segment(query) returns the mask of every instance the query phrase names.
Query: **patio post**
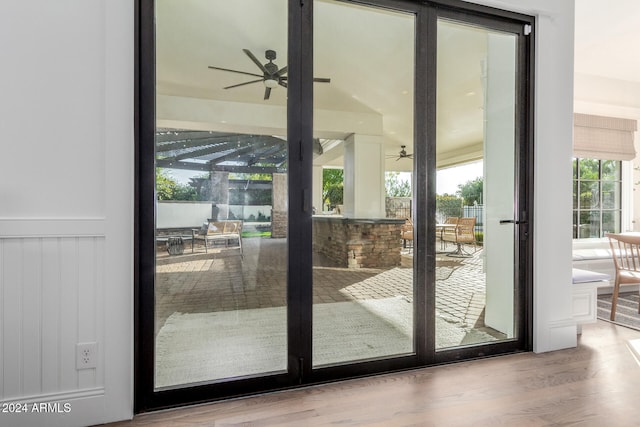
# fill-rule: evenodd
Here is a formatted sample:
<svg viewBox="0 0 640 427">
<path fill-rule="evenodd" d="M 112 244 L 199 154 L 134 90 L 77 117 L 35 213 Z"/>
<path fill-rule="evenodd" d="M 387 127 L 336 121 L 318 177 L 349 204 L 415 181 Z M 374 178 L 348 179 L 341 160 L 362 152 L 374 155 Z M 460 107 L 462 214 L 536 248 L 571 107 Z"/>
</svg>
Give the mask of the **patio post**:
<svg viewBox="0 0 640 427">
<path fill-rule="evenodd" d="M 384 153 L 382 136 L 352 134 L 344 141 L 344 210 L 343 215 L 348 218 L 385 218 L 384 161 Z"/>
</svg>

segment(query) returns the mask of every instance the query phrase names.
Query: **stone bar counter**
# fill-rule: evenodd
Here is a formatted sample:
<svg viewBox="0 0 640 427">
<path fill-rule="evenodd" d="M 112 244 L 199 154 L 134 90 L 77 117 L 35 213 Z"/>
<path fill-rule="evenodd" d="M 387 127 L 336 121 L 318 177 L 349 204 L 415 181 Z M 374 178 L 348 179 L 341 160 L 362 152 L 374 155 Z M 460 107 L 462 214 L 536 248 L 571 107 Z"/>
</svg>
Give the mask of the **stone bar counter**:
<svg viewBox="0 0 640 427">
<path fill-rule="evenodd" d="M 336 263 L 339 267 L 356 268 L 378 268 L 399 266 L 401 262 L 401 229 L 405 219 L 388 218 L 374 219 L 362 219 L 346 218 L 336 215 L 315 215 L 313 219 L 313 251 L 323 255 Z"/>
</svg>

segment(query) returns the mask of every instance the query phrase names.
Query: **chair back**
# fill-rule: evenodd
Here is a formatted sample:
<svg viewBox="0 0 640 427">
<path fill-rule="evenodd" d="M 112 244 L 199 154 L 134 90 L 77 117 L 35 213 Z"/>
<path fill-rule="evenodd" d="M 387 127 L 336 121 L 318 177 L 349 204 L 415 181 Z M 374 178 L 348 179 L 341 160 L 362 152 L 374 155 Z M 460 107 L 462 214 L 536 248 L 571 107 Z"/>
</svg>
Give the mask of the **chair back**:
<svg viewBox="0 0 640 427">
<path fill-rule="evenodd" d="M 459 218 L 457 217 L 447 217 L 444 223 L 447 224 L 457 224 L 459 220 Z"/>
<path fill-rule="evenodd" d="M 640 235 L 618 234 L 609 233 L 605 236 L 608 237 L 613 259 L 617 274 L 620 272 L 640 272 Z"/>
<path fill-rule="evenodd" d="M 471 243 L 475 242 L 475 235 L 474 231 L 476 222 L 476 217 L 463 217 L 458 220 L 456 231 L 458 242 Z"/>
</svg>

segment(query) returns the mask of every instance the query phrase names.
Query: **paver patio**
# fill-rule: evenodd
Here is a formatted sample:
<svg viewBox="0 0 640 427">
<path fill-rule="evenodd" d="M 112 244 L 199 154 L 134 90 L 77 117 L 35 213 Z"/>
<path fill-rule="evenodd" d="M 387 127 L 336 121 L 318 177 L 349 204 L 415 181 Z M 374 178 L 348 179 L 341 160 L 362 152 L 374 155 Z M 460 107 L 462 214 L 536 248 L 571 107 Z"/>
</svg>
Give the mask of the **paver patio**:
<svg viewBox="0 0 640 427">
<path fill-rule="evenodd" d="M 156 333 L 173 312 L 196 313 L 286 306 L 286 239 L 256 238 L 247 238 L 242 241 L 244 245 L 244 259 L 233 249 L 217 249 L 206 253 L 197 249 L 193 254 L 187 249 L 183 255 L 170 256 L 163 250 L 158 250 L 156 288 Z M 316 257 L 314 261 L 313 281 L 313 304 L 372 299 L 379 299 L 401 296 L 412 302 L 413 296 L 413 277 L 411 252 L 407 251 L 403 256 L 402 266 L 391 269 L 351 269 L 332 267 L 323 259 Z M 469 258 L 451 258 L 442 254 L 437 257 L 436 290 L 436 314 L 448 322 L 462 328 L 472 328 L 484 331 L 498 338 L 505 338 L 501 334 L 484 326 L 485 287 L 480 248 Z"/>
</svg>

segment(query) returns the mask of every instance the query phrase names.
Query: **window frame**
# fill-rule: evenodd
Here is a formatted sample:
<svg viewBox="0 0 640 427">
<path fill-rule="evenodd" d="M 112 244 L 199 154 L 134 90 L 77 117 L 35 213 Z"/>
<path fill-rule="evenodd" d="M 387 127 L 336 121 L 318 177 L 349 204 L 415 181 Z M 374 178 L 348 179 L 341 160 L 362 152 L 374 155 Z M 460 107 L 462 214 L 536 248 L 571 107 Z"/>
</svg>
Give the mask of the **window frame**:
<svg viewBox="0 0 640 427">
<path fill-rule="evenodd" d="M 589 158 L 572 157 L 572 167 L 575 171 L 572 175 L 573 203 L 572 209 L 573 239 L 577 240 L 594 239 L 603 238 L 605 234 L 603 230 L 603 223 L 602 219 L 605 212 L 619 212 L 619 229 L 613 231 L 617 233 L 631 229 L 631 211 L 633 204 L 633 191 L 631 162 L 627 161 Z M 599 211 L 599 229 L 598 236 L 581 237 L 578 231 L 580 223 L 580 212 Z M 580 204 L 581 202 L 579 195 L 581 182 L 597 182 L 599 191 L 598 203 L 597 207 L 582 208 Z M 619 191 L 617 197 L 619 208 L 607 209 L 603 208 L 603 192 L 601 191 L 603 182 L 614 182 L 619 183 Z M 594 160 L 598 162 L 598 179 L 594 180 L 581 180 L 579 165 L 581 160 Z M 614 161 L 618 163 L 619 167 L 619 178 L 615 180 L 602 180 L 602 163 L 606 161 Z"/>
</svg>

